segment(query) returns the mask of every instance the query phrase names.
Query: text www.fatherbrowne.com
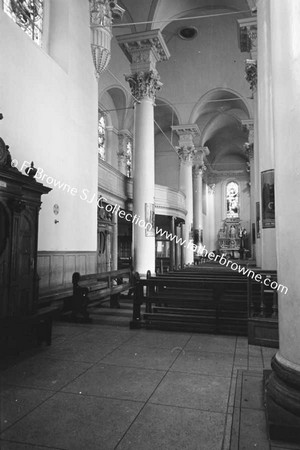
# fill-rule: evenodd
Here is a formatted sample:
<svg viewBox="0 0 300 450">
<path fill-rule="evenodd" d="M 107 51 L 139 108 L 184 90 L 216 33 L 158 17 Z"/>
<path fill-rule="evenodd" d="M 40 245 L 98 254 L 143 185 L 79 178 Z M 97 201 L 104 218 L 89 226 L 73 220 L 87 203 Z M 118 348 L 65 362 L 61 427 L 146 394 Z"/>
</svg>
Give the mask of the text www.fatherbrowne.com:
<svg viewBox="0 0 300 450">
<path fill-rule="evenodd" d="M 88 189 L 83 189 L 80 193 L 77 189 L 50 176 L 45 173 L 42 168 L 38 168 L 34 178 L 42 182 L 47 182 L 47 184 L 52 185 L 56 188 L 69 193 L 73 196 L 80 195 L 80 199 L 89 203 L 96 202 L 98 207 L 101 209 L 105 209 L 108 213 L 114 214 L 130 222 L 143 228 L 149 232 L 153 230 L 153 225 L 150 223 L 145 221 L 135 214 L 127 213 L 119 205 L 115 204 L 114 206 L 104 197 L 100 196 L 99 198 L 95 192 L 91 197 Z M 212 251 L 210 252 L 203 246 L 200 256 L 219 263 L 220 265 L 228 267 L 235 271 L 253 279 L 257 282 L 262 283 L 266 286 L 271 287 L 271 289 L 279 291 L 285 294 L 288 292 L 288 288 L 267 277 L 263 277 L 260 273 L 256 273 L 248 268 L 240 265 L 228 259 L 223 255 L 216 254 Z M 178 244 L 186 248 L 190 248 L 195 252 L 199 252 L 199 246 L 195 244 L 191 241 L 187 242 L 178 236 L 156 227 L 155 230 L 155 234 L 170 241 L 174 241 Z M 24 161 L 20 170 L 31 167 L 28 161 Z M 18 166 L 18 160 L 13 160 L 11 164 L 14 168 Z M 103 202 L 108 202 L 104 207 Z"/>
</svg>

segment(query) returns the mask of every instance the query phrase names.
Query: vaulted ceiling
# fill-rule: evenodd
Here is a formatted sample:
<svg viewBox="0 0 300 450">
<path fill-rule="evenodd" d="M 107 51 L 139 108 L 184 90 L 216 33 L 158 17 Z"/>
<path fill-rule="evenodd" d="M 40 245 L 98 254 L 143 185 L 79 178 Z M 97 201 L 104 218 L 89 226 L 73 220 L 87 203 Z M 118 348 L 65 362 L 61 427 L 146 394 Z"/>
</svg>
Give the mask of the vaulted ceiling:
<svg viewBox="0 0 300 450">
<path fill-rule="evenodd" d="M 236 59 L 240 69 L 244 59 L 238 47 L 236 22 L 236 18 L 249 17 L 254 0 L 119 0 L 118 4 L 124 8 L 125 12 L 122 22 L 114 25 L 113 32 L 115 36 L 123 34 L 159 28 L 171 53 L 170 60 L 160 64 L 159 70 L 163 75 L 164 88 L 162 92 L 162 96 L 157 98 L 155 112 L 155 134 L 164 133 L 169 134 L 171 126 L 180 123 L 196 123 L 200 129 L 202 145 L 208 146 L 210 153 L 208 158 L 212 167 L 217 170 L 225 170 L 245 167 L 246 158 L 243 146 L 247 139 L 247 134 L 241 124 L 241 120 L 251 118 L 251 91 L 246 96 L 227 87 L 230 76 L 228 69 L 221 81 L 204 95 L 197 90 L 197 86 L 204 90 L 206 72 L 201 69 L 200 74 L 198 57 L 207 62 L 203 68 L 207 69 L 207 63 L 219 57 L 220 43 L 216 47 L 212 42 L 211 47 L 215 54 L 205 54 L 206 49 L 201 47 L 203 43 L 202 26 L 204 20 L 214 17 L 220 21 L 224 18 L 223 28 L 230 25 L 233 29 L 231 34 L 232 42 L 221 42 L 222 46 L 231 45 L 237 57 L 231 55 L 232 59 L 232 70 L 237 70 L 235 65 Z M 199 31 L 198 40 L 200 47 L 187 42 L 185 48 L 178 36 L 178 31 L 183 27 L 194 27 Z M 184 64 L 187 72 L 198 81 L 193 84 L 186 84 L 181 72 L 176 73 L 177 69 L 176 64 Z M 188 104 L 177 107 L 169 86 L 177 84 L 176 98 Z M 115 104 L 119 103 L 116 94 L 112 92 Z M 198 69 L 193 69 L 196 61 L 198 65 Z M 242 70 L 240 76 L 243 80 L 244 75 Z M 212 30 L 211 35 L 213 40 L 214 35 Z M 192 94 L 187 90 L 192 89 Z"/>
</svg>

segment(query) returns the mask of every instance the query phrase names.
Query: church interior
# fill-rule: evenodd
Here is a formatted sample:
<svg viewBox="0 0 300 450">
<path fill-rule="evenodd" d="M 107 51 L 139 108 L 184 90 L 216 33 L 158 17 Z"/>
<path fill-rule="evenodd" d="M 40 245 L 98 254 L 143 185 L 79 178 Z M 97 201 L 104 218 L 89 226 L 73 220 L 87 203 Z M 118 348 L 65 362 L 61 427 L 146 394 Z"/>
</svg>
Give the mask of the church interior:
<svg viewBox="0 0 300 450">
<path fill-rule="evenodd" d="M 300 449 L 300 305 L 298 273 L 300 269 L 299 137 L 300 97 L 299 0 L 22 0 L 2 0 L 0 4 L 0 271 L 0 447 L 4 449 L 119 449 L 280 450 Z"/>
</svg>

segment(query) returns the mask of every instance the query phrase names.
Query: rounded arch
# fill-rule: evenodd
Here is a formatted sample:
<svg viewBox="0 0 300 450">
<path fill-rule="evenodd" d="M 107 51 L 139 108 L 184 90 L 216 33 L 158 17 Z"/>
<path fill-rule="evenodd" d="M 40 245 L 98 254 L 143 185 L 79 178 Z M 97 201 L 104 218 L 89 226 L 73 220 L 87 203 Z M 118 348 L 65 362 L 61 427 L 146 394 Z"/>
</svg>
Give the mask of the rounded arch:
<svg viewBox="0 0 300 450">
<path fill-rule="evenodd" d="M 236 91 L 229 88 L 217 87 L 207 92 L 203 95 L 200 98 L 193 108 L 190 118 L 190 123 L 195 123 L 205 107 L 207 105 L 210 103 L 216 103 L 221 100 L 226 101 L 230 100 L 232 97 L 234 102 L 239 100 L 244 107 L 239 109 L 243 109 L 246 115 L 245 119 L 248 119 L 253 116 L 253 109 L 248 100 L 242 96 Z"/>
<path fill-rule="evenodd" d="M 128 103 L 128 95 L 125 88 L 121 87 L 118 85 L 113 85 L 108 88 L 105 88 L 99 95 L 98 100 L 98 104 L 101 105 L 103 112 L 109 114 L 111 118 L 111 125 L 118 129 L 122 129 L 124 122 L 126 114 L 126 110 Z"/>
</svg>

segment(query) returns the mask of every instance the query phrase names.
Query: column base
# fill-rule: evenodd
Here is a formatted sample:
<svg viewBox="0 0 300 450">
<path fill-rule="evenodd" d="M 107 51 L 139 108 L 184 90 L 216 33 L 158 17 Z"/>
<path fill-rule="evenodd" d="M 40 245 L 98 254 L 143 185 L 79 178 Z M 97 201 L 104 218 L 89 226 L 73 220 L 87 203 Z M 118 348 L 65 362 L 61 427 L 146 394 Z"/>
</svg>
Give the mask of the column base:
<svg viewBox="0 0 300 450">
<path fill-rule="evenodd" d="M 296 443 L 300 443 L 300 372 L 289 366 L 282 363 L 285 360 L 277 354 L 272 358 L 272 371 L 264 371 L 265 397 L 266 416 L 269 435 L 271 440 L 278 440 L 286 442 Z"/>
</svg>

